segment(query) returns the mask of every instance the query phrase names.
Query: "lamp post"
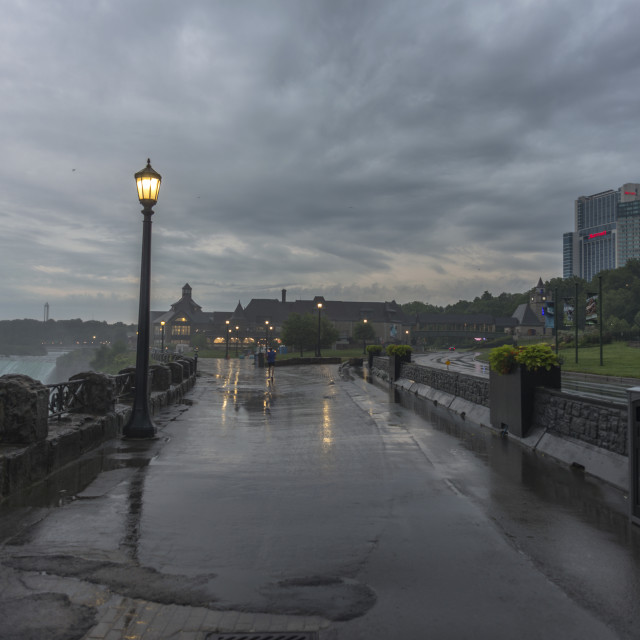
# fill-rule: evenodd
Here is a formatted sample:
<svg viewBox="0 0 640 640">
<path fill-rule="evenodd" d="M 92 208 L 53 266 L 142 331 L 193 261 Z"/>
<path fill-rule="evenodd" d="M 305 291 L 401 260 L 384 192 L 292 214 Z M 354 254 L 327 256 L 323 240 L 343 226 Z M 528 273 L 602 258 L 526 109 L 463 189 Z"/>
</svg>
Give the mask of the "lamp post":
<svg viewBox="0 0 640 640">
<path fill-rule="evenodd" d="M 318 324 L 317 347 L 317 351 L 316 356 L 321 358 L 321 312 L 323 305 L 321 302 L 317 302 L 318 314 Z"/>
<path fill-rule="evenodd" d="M 135 174 L 139 200 L 143 207 L 143 232 L 138 323 L 134 401 L 130 420 L 123 429 L 123 436 L 129 438 L 154 438 L 156 433 L 156 428 L 150 416 L 148 402 L 149 374 L 148 376 L 149 356 L 150 294 L 151 266 L 151 217 L 153 213 L 153 206 L 157 203 L 159 190 L 162 176 L 152 169 L 149 158 L 146 167 Z"/>
<path fill-rule="evenodd" d="M 266 352 L 268 347 L 269 329 L 269 320 L 265 320 L 265 354 Z"/>
<path fill-rule="evenodd" d="M 161 348 L 163 355 L 164 353 L 164 339 L 165 325 L 165 321 L 162 321 L 160 322 L 161 326 Z"/>
<path fill-rule="evenodd" d="M 237 326 L 235 327 L 236 333 L 236 359 L 238 356 L 239 338 L 239 326 Z"/>
<path fill-rule="evenodd" d="M 225 359 L 229 359 L 229 335 L 230 331 L 229 326 L 230 321 L 226 319 L 225 323 L 226 325 L 226 344 Z"/>
<path fill-rule="evenodd" d="M 405 344 L 409 345 L 409 330 L 405 330 Z"/>
<path fill-rule="evenodd" d="M 363 340 L 363 355 L 366 355 L 366 336 Z M 366 325 L 368 321 L 366 318 L 364 320 L 363 318 L 363 323 Z"/>
</svg>

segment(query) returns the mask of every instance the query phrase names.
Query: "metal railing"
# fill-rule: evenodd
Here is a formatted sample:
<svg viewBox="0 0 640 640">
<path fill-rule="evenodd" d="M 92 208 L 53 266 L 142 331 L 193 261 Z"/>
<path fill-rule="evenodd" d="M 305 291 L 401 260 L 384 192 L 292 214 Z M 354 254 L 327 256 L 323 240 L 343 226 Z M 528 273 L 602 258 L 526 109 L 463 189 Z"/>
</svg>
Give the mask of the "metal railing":
<svg viewBox="0 0 640 640">
<path fill-rule="evenodd" d="M 88 405 L 85 390 L 85 378 L 53 384 L 45 385 L 49 392 L 48 407 L 48 413 L 49 419 L 56 417 L 59 419 L 63 415 L 72 411 L 77 411 Z M 114 398 L 115 402 L 126 397 L 133 396 L 135 384 L 135 370 L 109 377 L 115 382 Z M 156 361 L 165 363 L 184 358 L 183 354 L 163 352 L 159 349 L 151 349 L 151 357 Z M 149 371 L 150 381 L 153 381 L 153 370 Z M 196 351 L 194 368 L 197 369 L 197 353 Z"/>
<path fill-rule="evenodd" d="M 48 402 L 48 415 L 49 419 L 57 417 L 59 419 L 65 414 L 73 411 L 77 411 L 83 408 L 87 405 L 87 399 L 85 391 L 86 382 L 85 378 L 53 384 L 45 385 L 48 390 L 49 395 Z M 114 399 L 116 402 L 123 398 L 133 395 L 135 376 L 135 371 L 130 372 L 113 376 L 109 376 L 114 382 L 115 386 L 114 393 Z"/>
</svg>

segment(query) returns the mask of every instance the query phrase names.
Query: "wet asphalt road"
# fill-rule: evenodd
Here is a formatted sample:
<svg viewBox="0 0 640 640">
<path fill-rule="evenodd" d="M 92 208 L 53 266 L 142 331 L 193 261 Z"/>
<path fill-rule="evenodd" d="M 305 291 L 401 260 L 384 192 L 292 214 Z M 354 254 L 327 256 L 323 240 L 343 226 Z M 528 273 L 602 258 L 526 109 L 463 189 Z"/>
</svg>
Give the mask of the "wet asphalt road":
<svg viewBox="0 0 640 640">
<path fill-rule="evenodd" d="M 105 449 L 97 462 L 106 470 L 76 498 L 72 489 L 60 495 L 57 482 L 48 483 L 49 499 L 61 506 L 47 507 L 46 498 L 34 491 L 28 504 L 1 509 L 1 564 L 15 572 L 42 572 L 152 601 L 277 614 L 320 615 L 325 621 L 322 639 L 381 638 L 523 638 L 636 638 L 640 629 L 640 532 L 627 523 L 625 495 L 536 455 L 412 397 L 393 394 L 356 376 L 342 380 L 336 366 L 278 367 L 273 383 L 248 360 L 200 361 L 201 376 L 189 399 L 192 404 L 174 408 L 159 417 L 161 439 L 150 443 L 117 443 Z"/>
</svg>

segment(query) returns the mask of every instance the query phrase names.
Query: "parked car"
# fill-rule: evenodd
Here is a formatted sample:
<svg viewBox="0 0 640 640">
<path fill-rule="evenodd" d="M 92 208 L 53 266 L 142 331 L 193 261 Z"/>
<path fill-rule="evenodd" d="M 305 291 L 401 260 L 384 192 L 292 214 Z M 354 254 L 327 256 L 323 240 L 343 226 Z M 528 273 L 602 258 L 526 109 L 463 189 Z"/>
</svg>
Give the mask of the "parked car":
<svg viewBox="0 0 640 640">
<path fill-rule="evenodd" d="M 450 346 L 448 350 L 451 351 L 455 351 L 456 347 L 455 349 L 455 346 Z"/>
</svg>

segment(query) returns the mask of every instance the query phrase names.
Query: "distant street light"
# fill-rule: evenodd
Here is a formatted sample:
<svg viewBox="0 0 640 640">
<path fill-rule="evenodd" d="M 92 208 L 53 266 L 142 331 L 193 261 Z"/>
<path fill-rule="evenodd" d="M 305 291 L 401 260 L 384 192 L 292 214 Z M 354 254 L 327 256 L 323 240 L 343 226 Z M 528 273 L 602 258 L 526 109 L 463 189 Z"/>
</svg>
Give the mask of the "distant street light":
<svg viewBox="0 0 640 640">
<path fill-rule="evenodd" d="M 266 320 L 265 323 L 265 353 L 266 351 L 268 346 L 269 330 L 269 320 Z"/>
<path fill-rule="evenodd" d="M 227 320 L 225 321 L 226 327 L 226 346 L 225 359 L 229 359 L 229 335 L 230 331 L 229 326 L 228 326 L 230 322 L 231 321 Z"/>
<path fill-rule="evenodd" d="M 123 429 L 123 436 L 129 438 L 154 438 L 156 433 L 156 428 L 150 416 L 148 401 L 149 371 L 149 340 L 151 261 L 151 217 L 153 213 L 153 206 L 157 203 L 159 190 L 162 178 L 151 166 L 149 158 L 146 167 L 135 174 L 139 200 L 143 207 L 143 232 L 137 341 L 135 383 L 135 394 L 131 416 L 129 421 Z"/>
<path fill-rule="evenodd" d="M 367 354 L 366 353 L 366 336 L 363 340 L 363 355 Z M 366 318 L 364 320 L 363 318 L 363 323 L 366 325 L 368 321 Z"/>
<path fill-rule="evenodd" d="M 317 345 L 317 349 L 316 356 L 321 358 L 321 312 L 323 305 L 321 302 L 317 302 L 318 314 L 318 326 Z"/>
<path fill-rule="evenodd" d="M 409 345 L 409 330 L 405 330 L 405 344 Z"/>
<path fill-rule="evenodd" d="M 237 326 L 235 327 L 236 331 L 236 357 L 238 357 L 239 338 L 239 326 Z"/>
<path fill-rule="evenodd" d="M 165 321 L 161 321 L 160 323 L 161 325 L 161 349 L 164 354 L 164 345 L 165 325 Z"/>
</svg>

